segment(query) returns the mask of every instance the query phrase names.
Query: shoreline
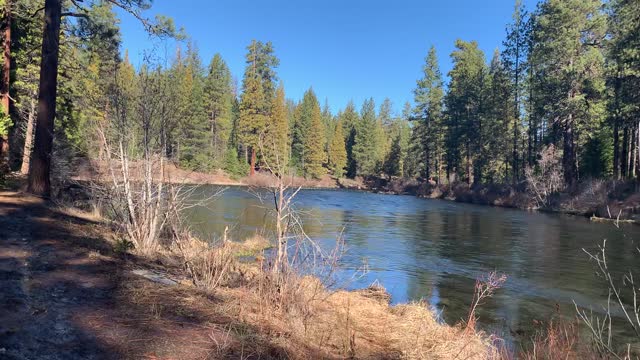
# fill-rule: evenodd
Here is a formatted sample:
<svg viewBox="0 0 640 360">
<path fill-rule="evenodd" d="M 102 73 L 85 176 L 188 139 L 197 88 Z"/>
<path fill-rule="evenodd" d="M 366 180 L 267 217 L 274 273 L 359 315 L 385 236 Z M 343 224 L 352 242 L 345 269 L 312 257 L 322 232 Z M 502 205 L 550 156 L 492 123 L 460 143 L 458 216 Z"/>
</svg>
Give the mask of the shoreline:
<svg viewBox="0 0 640 360">
<path fill-rule="evenodd" d="M 134 251 L 118 250 L 117 238 L 108 224 L 96 216 L 74 208 L 61 207 L 19 192 L 2 190 L 0 196 L 0 223 L 11 237 L 0 246 L 0 268 L 29 253 L 28 261 L 11 270 L 11 277 L 0 280 L 6 296 L 22 300 L 15 312 L 0 312 L 0 335 L 7 326 L 11 329 L 0 341 L 3 352 L 11 356 L 32 358 L 45 353 L 59 354 L 68 359 L 92 357 L 140 358 L 153 354 L 162 358 L 208 357 L 212 350 L 222 358 L 237 358 L 247 351 L 263 358 L 420 358 L 427 350 L 433 359 L 448 359 L 452 352 L 470 359 L 486 359 L 499 350 L 491 335 L 462 325 L 451 326 L 439 323 L 434 314 L 424 303 L 391 304 L 384 288 L 374 287 L 352 291 L 327 289 L 318 278 L 290 275 L 286 293 L 270 279 L 270 273 L 260 269 L 257 263 L 245 264 L 236 260 L 235 252 L 242 251 L 242 243 L 233 244 L 231 248 L 204 246 L 196 240 L 190 251 L 197 256 L 230 256 L 227 280 L 212 287 L 196 284 L 182 265 L 182 260 L 168 248 L 150 258 L 138 254 Z M 68 335 L 54 343 L 37 341 L 41 338 L 53 338 L 60 327 Z M 23 281 L 30 290 L 29 297 L 24 292 Z M 52 281 L 64 277 L 65 282 Z"/>
</svg>

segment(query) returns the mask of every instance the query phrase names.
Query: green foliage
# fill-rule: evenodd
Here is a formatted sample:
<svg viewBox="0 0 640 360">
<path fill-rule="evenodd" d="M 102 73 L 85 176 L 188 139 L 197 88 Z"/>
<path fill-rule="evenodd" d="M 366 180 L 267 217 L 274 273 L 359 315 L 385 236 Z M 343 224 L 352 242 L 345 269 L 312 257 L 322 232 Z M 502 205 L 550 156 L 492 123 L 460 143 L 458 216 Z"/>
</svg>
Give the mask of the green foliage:
<svg viewBox="0 0 640 360">
<path fill-rule="evenodd" d="M 123 238 L 118 238 L 120 239 L 117 239 L 114 245 L 114 251 L 116 254 L 123 255 L 129 252 L 135 248 L 135 246 L 133 242 L 127 239 Z"/>
<path fill-rule="evenodd" d="M 376 116 L 374 100 L 372 98 L 364 101 L 361 112 L 361 116 L 355 127 L 355 139 L 352 149 L 353 158 L 355 161 L 357 175 L 366 176 L 376 175 L 381 165 L 381 160 L 378 149 L 381 145 L 381 140 L 379 136 L 379 130 L 381 126 Z"/>
<path fill-rule="evenodd" d="M 246 66 L 243 82 L 243 91 L 240 102 L 240 116 L 238 124 L 238 136 L 239 142 L 250 149 L 255 155 L 259 151 L 260 143 L 270 120 L 275 93 L 275 68 L 279 63 L 278 59 L 273 55 L 273 48 L 270 42 L 264 43 L 254 40 L 248 47 L 249 52 L 246 57 Z"/>
<path fill-rule="evenodd" d="M 347 105 L 343 112 L 339 113 L 338 120 L 342 125 L 343 129 L 343 133 L 345 137 L 345 146 L 347 154 L 347 164 L 346 175 L 352 178 L 356 176 L 357 171 L 356 162 L 353 149 L 355 144 L 356 127 L 359 121 L 359 116 L 352 100 Z"/>
<path fill-rule="evenodd" d="M 289 144 L 288 135 L 289 129 L 284 89 L 281 85 L 277 90 L 275 99 L 272 110 L 271 122 L 267 127 L 261 142 L 261 146 L 263 153 L 263 162 L 274 172 L 282 175 L 287 170 L 289 159 Z"/>
<path fill-rule="evenodd" d="M 205 80 L 204 91 L 205 110 L 208 115 L 209 126 L 210 130 L 209 139 L 209 151 L 211 155 L 222 154 L 227 147 L 230 139 L 233 124 L 232 113 L 233 102 L 232 83 L 232 79 L 230 71 L 220 54 L 215 54 L 210 63 L 207 76 Z"/>
<path fill-rule="evenodd" d="M 3 109 L 0 109 L 0 136 L 7 136 L 8 134 L 9 129 L 12 125 L 11 117 L 4 113 Z"/>
<path fill-rule="evenodd" d="M 401 176 L 403 173 L 404 161 L 405 155 L 401 144 L 402 140 L 402 137 L 399 133 L 394 139 L 390 150 L 388 154 L 383 167 L 383 171 L 389 176 Z"/>
<path fill-rule="evenodd" d="M 345 174 L 345 169 L 347 165 L 347 153 L 345 144 L 345 140 L 343 132 L 343 126 L 339 121 L 335 126 L 335 127 L 328 153 L 328 163 L 329 167 L 333 173 L 336 178 L 342 178 Z"/>
<path fill-rule="evenodd" d="M 323 166 L 326 159 L 326 154 L 324 150 L 324 129 L 321 118 L 321 114 L 319 105 L 316 100 L 311 110 L 309 122 L 309 129 L 304 148 L 304 164 L 303 168 L 306 177 L 310 177 L 316 179 L 320 179 L 326 172 Z"/>
<path fill-rule="evenodd" d="M 444 93 L 442 75 L 440 71 L 435 47 L 432 46 L 429 51 L 423 67 L 423 77 L 417 81 L 417 86 L 414 92 L 415 100 L 415 107 L 413 120 L 416 122 L 416 132 L 414 148 L 417 150 L 422 174 L 427 179 L 431 177 L 434 172 L 440 175 L 440 169 L 444 143 L 445 126 L 443 116 L 443 103 Z"/>
<path fill-rule="evenodd" d="M 454 63 L 453 69 L 448 73 L 451 79 L 445 101 L 447 110 L 446 123 L 447 132 L 445 140 L 447 163 L 447 174 L 454 174 L 470 183 L 481 179 L 483 167 L 486 160 L 482 151 L 482 146 L 486 138 L 486 127 L 482 127 L 485 95 L 486 95 L 487 67 L 484 54 L 478 47 L 477 41 L 468 42 L 456 40 L 456 50 L 450 55 Z"/>
<path fill-rule="evenodd" d="M 240 178 L 244 176 L 248 173 L 249 169 L 249 164 L 241 160 L 239 160 L 237 150 L 230 148 L 225 151 L 224 158 L 222 169 L 234 179 Z"/>
<path fill-rule="evenodd" d="M 564 179 L 570 186 L 578 180 L 578 153 L 583 142 L 592 132 L 600 127 L 604 109 L 604 59 L 600 42 L 605 37 L 606 19 L 602 11 L 602 4 L 600 0 L 548 0 L 540 5 L 536 18 L 536 25 L 533 32 L 534 47 L 532 51 L 532 60 L 542 73 L 538 85 L 540 94 L 544 94 L 541 99 L 545 103 L 543 115 L 549 122 L 549 127 L 554 128 L 548 141 L 552 143 L 562 142 Z"/>
</svg>

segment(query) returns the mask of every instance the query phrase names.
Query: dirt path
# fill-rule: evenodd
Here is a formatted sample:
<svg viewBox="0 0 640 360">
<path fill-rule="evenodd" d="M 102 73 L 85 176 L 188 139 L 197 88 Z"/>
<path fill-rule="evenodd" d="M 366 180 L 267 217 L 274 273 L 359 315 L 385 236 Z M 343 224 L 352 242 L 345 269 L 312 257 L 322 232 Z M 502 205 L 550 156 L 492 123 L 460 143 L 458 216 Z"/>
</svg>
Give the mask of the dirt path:
<svg viewBox="0 0 640 360">
<path fill-rule="evenodd" d="M 239 353 L 233 348 L 220 349 L 219 342 L 230 337 L 224 326 L 230 320 L 218 312 L 219 300 L 186 285 L 165 286 L 132 274 L 133 269 L 168 271 L 164 266 L 131 257 L 124 259 L 114 255 L 112 244 L 105 239 L 108 228 L 80 213 L 76 214 L 54 208 L 37 199 L 20 193 L 0 191 L 0 359 L 43 359 L 47 360 L 124 359 L 237 359 Z"/>
<path fill-rule="evenodd" d="M 14 193 L 0 193 L 0 291 L 0 358 L 19 359 L 83 359 L 104 358 L 110 351 L 88 331 L 79 326 L 78 317 L 97 308 L 109 308 L 111 304 L 111 293 L 115 286 L 110 274 L 115 264 L 99 256 L 96 251 L 102 246 L 101 240 L 69 233 L 69 229 L 74 226 L 90 224 L 88 220 L 61 215 L 45 207 L 41 201 Z M 72 244 L 91 245 L 94 249 L 76 246 Z"/>
</svg>

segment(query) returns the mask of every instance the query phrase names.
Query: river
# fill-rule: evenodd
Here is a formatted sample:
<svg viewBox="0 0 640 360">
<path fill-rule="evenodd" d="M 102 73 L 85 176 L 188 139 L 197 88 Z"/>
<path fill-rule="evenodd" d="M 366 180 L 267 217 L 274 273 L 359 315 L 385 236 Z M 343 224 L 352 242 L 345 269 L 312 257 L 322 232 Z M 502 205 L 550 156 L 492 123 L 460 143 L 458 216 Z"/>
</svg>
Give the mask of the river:
<svg viewBox="0 0 640 360">
<path fill-rule="evenodd" d="M 385 195 L 343 190 L 302 190 L 296 198 L 297 209 L 301 212 L 306 233 L 327 248 L 332 247 L 341 232 L 348 250 L 341 262 L 341 270 L 349 288 L 365 287 L 377 280 L 391 293 L 393 304 L 424 299 L 436 309 L 443 321 L 452 324 L 465 318 L 473 295 L 475 279 L 491 271 L 503 272 L 508 278 L 503 288 L 481 308 L 479 325 L 484 329 L 510 339 L 516 334 L 530 335 L 534 331 L 536 321 L 544 321 L 553 316 L 575 317 L 575 303 L 598 314 L 606 303 L 607 289 L 602 280 L 595 275 L 595 265 L 582 249 L 593 250 L 606 239 L 609 264 L 615 273 L 638 267 L 637 241 L 640 237 L 640 226 L 627 225 L 616 228 L 612 223 L 593 223 L 585 218 L 424 199 L 408 196 Z M 190 211 L 190 223 L 202 238 L 216 239 L 228 225 L 233 238 L 242 239 L 258 231 L 265 231 L 271 201 L 260 202 L 257 196 L 243 188 L 230 187 L 221 195 Z M 198 198 L 207 197 L 219 188 L 205 185 L 193 195 Z M 364 263 L 368 271 L 364 274 L 358 272 Z"/>
</svg>

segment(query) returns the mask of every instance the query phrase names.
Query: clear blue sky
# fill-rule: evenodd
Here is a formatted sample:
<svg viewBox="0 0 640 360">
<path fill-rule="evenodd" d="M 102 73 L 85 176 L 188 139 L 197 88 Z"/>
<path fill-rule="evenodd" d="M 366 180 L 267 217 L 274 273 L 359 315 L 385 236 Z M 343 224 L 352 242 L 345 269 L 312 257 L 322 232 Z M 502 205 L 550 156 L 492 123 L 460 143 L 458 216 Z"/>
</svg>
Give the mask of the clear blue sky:
<svg viewBox="0 0 640 360">
<path fill-rule="evenodd" d="M 154 0 L 154 6 L 146 15 L 164 14 L 173 18 L 177 26 L 183 26 L 199 49 L 205 66 L 216 52 L 220 53 L 239 82 L 243 78 L 245 49 L 252 39 L 272 42 L 280 62 L 278 73 L 288 97 L 298 101 L 311 85 L 322 103 L 327 99 L 334 114 L 352 98 L 359 108 L 364 98 L 373 97 L 378 106 L 386 96 L 393 101 L 395 111 L 399 113 L 404 103 L 413 100 L 412 91 L 419 77 L 426 53 L 431 45 L 436 45 L 442 72 L 446 75 L 451 67 L 450 55 L 455 39 L 476 40 L 490 59 L 495 48 L 500 47 L 505 34 L 505 25 L 510 22 L 515 0 L 398 0 L 394 1 L 368 0 L 287 0 Z M 136 20 L 122 13 L 123 49 L 127 49 L 133 62 L 139 64 L 144 50 L 149 50 L 153 43 Z M 164 45 L 162 52 L 174 56 L 173 45 Z M 535 7 L 535 0 L 523 0 L 530 10 Z"/>
</svg>

